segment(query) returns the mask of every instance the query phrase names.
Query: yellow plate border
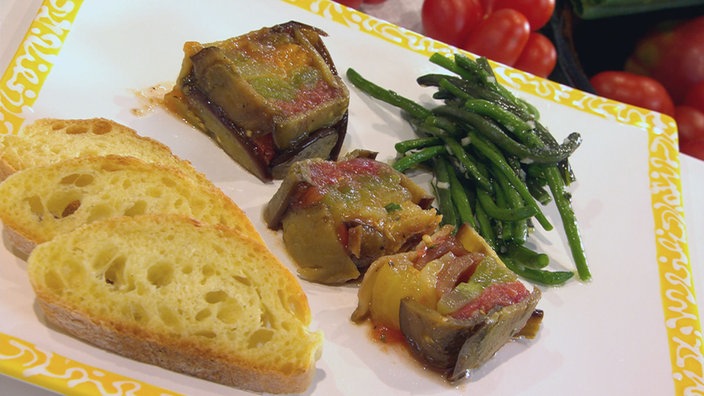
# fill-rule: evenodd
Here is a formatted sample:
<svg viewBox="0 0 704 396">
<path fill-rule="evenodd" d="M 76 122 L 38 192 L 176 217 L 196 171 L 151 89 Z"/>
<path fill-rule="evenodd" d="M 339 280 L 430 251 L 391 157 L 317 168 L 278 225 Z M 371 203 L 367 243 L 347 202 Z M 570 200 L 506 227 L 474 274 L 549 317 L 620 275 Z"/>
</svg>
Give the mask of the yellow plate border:
<svg viewBox="0 0 704 396">
<path fill-rule="evenodd" d="M 498 78 L 508 86 L 600 117 L 640 128 L 648 133 L 649 154 L 648 163 L 656 252 L 659 270 L 665 329 L 668 337 L 674 388 L 676 395 L 699 394 L 704 386 L 704 346 L 694 289 L 683 208 L 676 124 L 671 118 L 588 94 L 496 64 Z M 78 0 L 65 2 L 44 0 L 14 57 L 0 79 L 0 134 L 17 133 L 24 120 L 23 111 L 33 105 L 70 30 L 82 3 Z M 0 332 L 0 373 L 52 390 L 80 395 L 105 394 L 164 395 L 173 393 L 147 383 L 99 369 L 47 351 L 32 343 Z M 326 0 L 281 0 L 313 13 L 426 56 L 436 52 L 451 53 L 456 49 L 418 34 Z"/>
</svg>

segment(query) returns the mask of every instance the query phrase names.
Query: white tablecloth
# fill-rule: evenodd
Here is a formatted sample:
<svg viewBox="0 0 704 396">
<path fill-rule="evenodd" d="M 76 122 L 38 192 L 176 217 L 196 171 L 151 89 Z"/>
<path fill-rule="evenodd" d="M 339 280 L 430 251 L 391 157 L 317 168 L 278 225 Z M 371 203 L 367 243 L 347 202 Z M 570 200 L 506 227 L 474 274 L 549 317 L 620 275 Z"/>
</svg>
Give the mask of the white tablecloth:
<svg viewBox="0 0 704 396">
<path fill-rule="evenodd" d="M 700 242 L 704 240 L 704 161 L 684 155 L 681 158 L 681 173 L 683 196 L 688 233 L 688 238 L 695 285 L 699 296 L 704 296 L 704 244 Z M 23 37 L 41 4 L 41 0 L 0 0 L 0 70 L 4 71 Z M 421 32 L 421 27 L 419 10 L 423 0 L 389 0 L 379 5 L 366 5 L 363 10 L 373 15 L 409 29 Z M 5 376 L 0 375 L 0 393 L 4 395 L 33 396 L 52 394 L 36 387 Z M 700 318 L 704 316 L 704 302 L 701 297 L 699 301 Z"/>
</svg>

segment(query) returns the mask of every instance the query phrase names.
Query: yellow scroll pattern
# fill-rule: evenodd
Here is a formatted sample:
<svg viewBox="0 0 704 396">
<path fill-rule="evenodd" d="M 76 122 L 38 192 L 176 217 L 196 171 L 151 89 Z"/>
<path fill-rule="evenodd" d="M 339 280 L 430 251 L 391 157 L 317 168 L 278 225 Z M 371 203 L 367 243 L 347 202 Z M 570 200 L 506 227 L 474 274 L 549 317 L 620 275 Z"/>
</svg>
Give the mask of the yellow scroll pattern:
<svg viewBox="0 0 704 396">
<path fill-rule="evenodd" d="M 539 97 L 620 123 L 637 127 L 648 133 L 649 143 L 649 174 L 656 249 L 659 271 L 665 326 L 667 331 L 675 393 L 679 395 L 704 394 L 704 353 L 703 338 L 695 296 L 686 235 L 679 168 L 676 125 L 671 118 L 592 95 L 497 64 L 493 64 L 495 73 L 500 82 L 510 87 Z M 411 31 L 377 19 L 325 0 L 283 0 L 309 11 L 373 36 L 427 56 L 436 52 L 450 54 L 458 50 Z"/>
<path fill-rule="evenodd" d="M 36 345 L 20 339 L 6 335 L 0 333 L 0 366 L 4 373 L 24 381 L 33 383 L 48 389 L 75 395 L 176 395 L 176 394 L 139 381 L 86 365 L 42 349 Z"/>
<path fill-rule="evenodd" d="M 597 97 L 494 64 L 498 78 L 510 87 L 611 120 L 643 129 L 649 136 L 649 169 L 656 249 L 660 274 L 661 293 L 671 358 L 674 387 L 677 395 L 698 394 L 704 393 L 704 350 L 702 333 L 695 299 L 681 196 L 676 126 L 669 118 Z M 0 134 L 16 133 L 22 125 L 24 109 L 32 106 L 52 66 L 52 60 L 58 55 L 82 1 L 55 1 L 45 0 L 8 68 L 0 79 Z M 172 393 L 142 382 L 95 368 L 43 350 L 38 346 L 0 332 L 0 372 L 54 390 L 76 394 L 105 394 L 164 395 Z M 282 0 L 333 21 L 427 56 L 436 52 L 451 54 L 455 49 L 408 30 L 349 9 L 326 0 Z"/>
<path fill-rule="evenodd" d="M 51 69 L 54 59 L 58 54 L 70 29 L 77 12 L 80 7 L 81 1 L 45 1 L 40 8 L 14 57 L 0 79 L 0 134 L 16 133 L 22 124 L 24 119 L 22 112 L 33 105 L 43 84 Z"/>
</svg>

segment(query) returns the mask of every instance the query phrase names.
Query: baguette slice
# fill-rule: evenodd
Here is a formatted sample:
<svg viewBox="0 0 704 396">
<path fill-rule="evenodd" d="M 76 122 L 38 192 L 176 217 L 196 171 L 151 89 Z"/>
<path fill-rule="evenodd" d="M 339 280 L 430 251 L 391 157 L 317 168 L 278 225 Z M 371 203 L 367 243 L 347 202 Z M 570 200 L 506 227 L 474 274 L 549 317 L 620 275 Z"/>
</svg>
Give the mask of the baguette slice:
<svg viewBox="0 0 704 396">
<path fill-rule="evenodd" d="M 257 392 L 286 393 L 302 392 L 309 387 L 322 346 L 322 333 L 309 330 L 311 315 L 307 299 L 296 278 L 261 244 L 229 228 L 205 225 L 174 215 L 145 215 L 136 217 L 119 217 L 90 224 L 37 247 L 28 258 L 28 274 L 39 304 L 49 322 L 79 339 L 130 358 L 227 385 Z"/>
<path fill-rule="evenodd" d="M 8 237 L 20 253 L 28 254 L 37 244 L 50 240 L 59 234 L 70 231 L 84 224 L 112 216 L 164 213 L 180 214 L 208 224 L 219 224 L 236 229 L 254 239 L 262 242 L 261 237 L 247 216 L 232 200 L 205 178 L 192 179 L 176 169 L 144 162 L 133 157 L 105 156 L 74 158 L 48 165 L 35 166 L 13 174 L 0 184 L 0 218 L 8 230 Z"/>
<path fill-rule="evenodd" d="M 131 128 L 110 120 L 101 118 L 85 119 L 58 119 L 44 118 L 24 127 L 18 135 L 10 135 L 0 136 L 0 181 L 16 171 L 35 166 L 45 165 L 67 159 L 82 156 L 95 156 L 111 154 L 136 157 L 148 162 L 168 165 L 181 169 L 184 173 L 191 174 L 195 177 L 202 177 L 189 162 L 175 156 L 168 147 L 157 141 L 140 135 Z"/>
</svg>

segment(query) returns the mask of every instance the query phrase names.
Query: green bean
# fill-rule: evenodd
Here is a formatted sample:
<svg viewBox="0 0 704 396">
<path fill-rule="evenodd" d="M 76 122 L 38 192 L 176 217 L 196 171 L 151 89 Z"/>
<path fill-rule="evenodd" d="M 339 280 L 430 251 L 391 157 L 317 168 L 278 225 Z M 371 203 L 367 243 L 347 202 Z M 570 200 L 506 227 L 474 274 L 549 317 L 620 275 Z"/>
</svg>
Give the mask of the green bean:
<svg viewBox="0 0 704 396">
<path fill-rule="evenodd" d="M 441 156 L 437 156 L 434 160 L 435 179 L 432 184 L 438 199 L 438 204 L 443 216 L 442 223 L 454 225 L 457 230 L 459 224 L 457 211 L 452 200 L 452 197 L 450 189 L 450 177 L 451 167 L 445 158 Z"/>
<path fill-rule="evenodd" d="M 480 60 L 486 60 L 486 58 L 480 57 L 472 59 L 463 54 L 454 54 L 453 59 L 458 68 L 462 71 L 465 71 L 474 77 L 468 81 L 474 81 L 506 98 L 513 99 L 513 95 L 500 84 L 499 83 L 493 71 L 487 62 L 483 64 Z"/>
<path fill-rule="evenodd" d="M 403 172 L 419 164 L 427 161 L 446 151 L 443 146 L 429 146 L 411 154 L 406 155 L 397 159 L 393 164 L 392 167 L 398 171 Z"/>
<path fill-rule="evenodd" d="M 442 140 L 437 137 L 422 137 L 420 138 L 412 139 L 399 142 L 394 145 L 395 149 L 398 153 L 403 154 L 411 150 L 416 150 L 424 148 L 431 146 L 436 146 L 442 144 Z"/>
<path fill-rule="evenodd" d="M 432 98 L 438 100 L 449 102 L 458 98 L 455 95 L 448 91 L 443 89 L 438 89 L 437 91 L 433 93 Z"/>
<path fill-rule="evenodd" d="M 539 112 L 536 107 L 526 101 L 515 96 L 505 87 L 499 83 L 497 78 L 486 58 L 482 57 L 472 60 L 466 56 L 461 54 L 456 54 L 454 59 L 456 66 L 448 69 L 461 76 L 471 75 L 476 76 L 470 80 L 485 82 L 485 86 L 502 98 L 501 102 L 510 103 L 510 107 L 516 114 L 525 120 L 537 120 L 539 117 Z M 437 64 L 443 63 L 439 59 Z M 485 98 L 490 100 L 493 98 Z"/>
<path fill-rule="evenodd" d="M 552 198 L 548 192 L 544 187 L 543 183 L 533 178 L 526 179 L 526 184 L 531 194 L 537 201 L 543 205 L 547 205 L 552 199 Z"/>
<path fill-rule="evenodd" d="M 346 74 L 350 82 L 362 91 L 377 99 L 392 105 L 398 107 L 407 112 L 412 116 L 417 118 L 422 119 L 431 114 L 429 110 L 413 101 L 402 96 L 394 91 L 383 88 L 362 77 L 362 76 L 353 69 L 349 68 Z"/>
<path fill-rule="evenodd" d="M 546 178 L 544 172 L 546 166 L 542 164 L 537 164 L 528 164 L 523 167 L 527 177 L 542 181 L 546 185 Z"/>
<path fill-rule="evenodd" d="M 539 202 L 543 205 L 547 205 L 552 199 L 549 192 L 546 190 L 547 182 L 544 171 L 545 166 L 538 164 L 529 164 L 523 168 L 526 175 L 526 184 L 530 192 L 536 199 Z"/>
<path fill-rule="evenodd" d="M 468 224 L 475 228 L 476 226 L 473 211 L 467 193 L 464 188 L 454 169 L 450 166 L 448 169 L 449 180 L 451 196 L 459 218 L 460 224 Z"/>
<path fill-rule="evenodd" d="M 487 141 L 481 138 L 476 132 L 470 131 L 469 134 L 474 146 L 501 170 L 524 200 L 526 204 L 533 207 L 536 211 L 535 217 L 544 229 L 548 231 L 554 227 L 544 215 L 525 185 L 518 177 L 505 160 L 500 152 Z"/>
<path fill-rule="evenodd" d="M 470 98 L 487 100 L 512 113 L 526 122 L 533 120 L 534 116 L 505 98 L 496 92 L 485 87 L 458 77 L 440 74 L 428 74 L 417 78 L 418 83 L 423 86 L 437 86 L 443 93 L 443 100 L 454 93 L 456 97 L 465 98 L 470 97 Z M 448 90 L 445 84 L 450 84 L 455 87 Z M 441 86 L 442 80 L 447 81 Z M 462 91 L 459 93 L 455 90 Z"/>
<path fill-rule="evenodd" d="M 526 144 L 530 146 L 547 146 L 551 148 L 556 148 L 560 146 L 555 139 L 543 125 L 539 123 L 536 123 L 535 134 L 526 135 L 522 138 Z M 576 180 L 569 163 L 568 158 L 566 158 L 557 162 L 557 166 L 560 172 L 562 179 L 566 185 L 569 185 Z M 573 136 L 574 134 L 569 135 Z"/>
<path fill-rule="evenodd" d="M 504 244 L 513 240 L 513 225 L 517 222 L 513 220 L 502 219 L 494 217 L 500 241 Z M 504 211 L 512 211 L 508 204 L 504 191 L 500 188 L 495 188 L 495 208 Z M 489 206 L 493 202 L 489 199 Z M 491 198 L 487 193 L 487 199 Z M 487 214 L 491 215 L 488 210 Z"/>
<path fill-rule="evenodd" d="M 520 195 L 507 178 L 502 172 L 499 171 L 493 172 L 500 188 L 507 200 L 510 207 L 515 208 L 523 207 L 524 202 Z M 517 220 L 513 222 L 512 233 L 512 240 L 516 243 L 524 243 L 527 238 L 529 229 L 528 218 L 521 220 Z"/>
<path fill-rule="evenodd" d="M 468 124 L 473 129 L 479 130 L 482 134 L 486 136 L 496 144 L 504 148 L 503 146 L 511 147 L 515 155 L 521 154 L 528 155 L 529 151 L 527 147 L 523 147 L 504 133 L 499 126 L 476 113 L 462 109 L 456 106 L 444 105 L 435 107 L 432 111 L 434 115 L 446 117 Z"/>
<path fill-rule="evenodd" d="M 539 110 L 532 104 L 525 100 L 521 98 L 516 98 L 520 103 L 521 104 L 520 108 L 524 109 L 527 111 L 528 115 L 524 120 L 530 119 L 533 120 L 538 120 L 540 116 Z"/>
<path fill-rule="evenodd" d="M 515 208 L 498 207 L 488 192 L 482 189 L 477 189 L 477 198 L 484 208 L 489 216 L 499 220 L 514 221 L 526 219 L 535 216 L 536 212 L 535 208 L 528 206 L 523 206 Z"/>
<path fill-rule="evenodd" d="M 539 269 L 547 267 L 549 264 L 550 260 L 547 254 L 543 253 L 538 253 L 520 244 L 511 244 L 506 246 L 506 250 L 503 255 L 508 257 L 527 268 Z"/>
<path fill-rule="evenodd" d="M 441 81 L 445 80 L 455 88 L 461 92 L 460 94 L 455 96 L 461 97 L 476 98 L 481 97 L 478 93 L 482 88 L 475 84 L 469 84 L 466 80 L 453 76 L 435 73 L 430 73 L 417 78 L 417 83 L 422 86 L 433 86 L 441 88 Z M 456 92 L 451 89 L 445 91 L 449 93 Z"/>
<path fill-rule="evenodd" d="M 429 60 L 434 63 L 460 76 L 464 79 L 470 81 L 482 84 L 480 80 L 478 75 L 474 74 L 469 71 L 459 67 L 456 61 L 439 53 L 435 53 L 430 56 Z"/>
<path fill-rule="evenodd" d="M 479 201 L 478 200 L 475 208 L 475 212 L 479 234 L 482 236 L 492 249 L 497 250 L 496 237 L 495 231 L 493 227 L 492 222 L 488 215 Z"/>
<path fill-rule="evenodd" d="M 526 133 L 532 130 L 533 126 L 526 122 L 516 115 L 503 108 L 500 107 L 495 104 L 484 99 L 469 99 L 464 103 L 464 107 L 469 110 L 478 114 L 490 117 L 497 122 L 513 133 Z"/>
<path fill-rule="evenodd" d="M 558 143 L 554 136 L 549 132 L 545 126 L 540 123 L 536 123 L 535 133 L 524 137 L 526 139 L 523 143 L 535 146 L 539 146 L 544 145 L 550 147 L 557 147 Z"/>
<path fill-rule="evenodd" d="M 473 96 L 461 89 L 456 85 L 452 83 L 446 78 L 439 80 L 438 84 L 439 88 L 459 99 L 463 101 L 472 100 Z"/>
<path fill-rule="evenodd" d="M 564 189 L 564 183 L 557 167 L 548 167 L 546 173 L 548 183 L 555 201 L 555 203 L 562 220 L 565 233 L 579 276 L 581 280 L 587 280 L 591 278 L 591 274 L 587 262 L 586 256 L 575 213 L 572 207 L 570 199 Z"/>
<path fill-rule="evenodd" d="M 488 88 L 513 102 L 517 102 L 515 96 L 507 89 L 499 83 L 493 70 L 489 64 L 487 59 L 483 57 L 479 57 L 473 60 L 462 54 L 454 54 L 454 61 L 461 70 L 465 70 L 469 73 L 476 76 L 475 79 L 484 83 Z"/>
<path fill-rule="evenodd" d="M 519 128 L 515 131 L 522 143 L 526 144 L 530 147 L 541 147 L 546 146 L 555 150 L 560 147 L 554 138 L 541 123 L 535 121 L 535 134 L 531 133 L 521 133 L 526 131 Z M 574 148 L 569 150 L 569 154 L 562 159 L 556 161 L 561 172 L 561 176 L 566 185 L 568 185 L 576 180 L 567 159 L 581 142 L 581 138 L 579 134 L 573 133 L 568 136 L 567 143 L 571 143 Z M 525 120 L 537 119 L 538 113 L 534 106 L 511 95 L 505 96 L 510 100 L 511 104 L 516 105 L 520 110 L 525 110 L 528 115 L 519 111 L 513 109 L 513 113 Z M 473 66 L 468 58 L 461 58 L 455 59 L 461 68 L 469 69 L 465 66 Z M 541 203 L 548 202 L 543 193 L 539 194 Z M 488 66 L 485 60 L 478 59 L 477 63 Z M 533 185 L 533 191 L 540 191 L 535 189 Z M 487 128 L 482 131 L 490 131 Z M 499 84 L 498 87 L 503 87 Z M 451 69 L 457 69 L 456 67 Z M 476 70 L 476 68 L 471 69 Z"/>
<path fill-rule="evenodd" d="M 429 126 L 439 128 L 448 134 L 455 138 L 461 138 L 466 136 L 466 130 L 461 129 L 456 123 L 449 119 L 445 117 L 441 117 L 436 115 L 432 115 L 425 118 L 422 122 L 419 122 L 415 125 L 419 126 Z"/>
<path fill-rule="evenodd" d="M 557 165 L 565 185 L 569 186 L 569 185 L 577 180 L 572 170 L 572 168 L 568 160 L 566 159 L 559 162 Z"/>
<path fill-rule="evenodd" d="M 464 107 L 472 112 L 491 118 L 511 132 L 524 134 L 533 129 L 534 122 L 525 120 L 516 114 L 521 112 L 513 108 L 511 103 L 499 100 L 495 96 L 490 100 L 483 98 L 478 98 L 468 92 L 471 88 L 470 84 L 462 84 L 463 80 L 458 80 L 447 77 L 441 78 L 437 81 L 438 87 L 444 90 L 460 99 L 464 100 Z M 498 102 L 504 105 L 496 104 Z"/>
<path fill-rule="evenodd" d="M 477 58 L 474 62 L 466 56 L 458 54 L 454 56 L 456 63 L 462 68 L 473 67 L 472 63 L 476 64 L 478 69 L 484 70 L 488 84 L 491 88 L 511 102 L 525 111 L 530 114 L 534 114 L 535 108 L 527 106 L 525 101 L 519 99 L 504 86 L 499 83 L 491 67 L 487 58 L 483 57 Z"/>
<path fill-rule="evenodd" d="M 582 139 L 580 134 L 575 132 L 569 134 L 562 144 L 558 144 L 554 139 L 550 144 L 544 144 L 537 135 L 541 128 L 541 124 L 537 124 L 536 128 L 529 130 L 521 130 L 519 129 L 512 131 L 517 140 L 526 146 L 536 156 L 542 157 L 540 160 L 532 162 L 545 163 L 557 163 L 567 161 L 568 157 L 578 148 L 581 143 Z"/>
<path fill-rule="evenodd" d="M 505 109 L 512 111 L 524 120 L 537 120 L 539 117 L 539 112 L 536 107 L 526 101 L 515 96 L 506 88 L 498 82 L 497 78 L 486 58 L 482 57 L 473 60 L 462 54 L 456 54 L 453 61 L 446 57 L 439 54 L 431 57 L 431 61 L 453 72 L 469 82 L 473 82 L 478 83 L 492 92 L 492 97 L 483 97 L 481 98 L 504 104 Z M 502 99 L 497 100 L 497 97 Z"/>
<path fill-rule="evenodd" d="M 463 169 L 462 169 L 466 174 L 477 182 L 481 188 L 491 191 L 493 188 L 486 174 L 482 171 L 480 167 L 467 153 L 458 142 L 445 134 L 439 128 L 425 127 L 423 130 L 433 134 L 441 138 L 449 152 L 456 157 Z"/>
<path fill-rule="evenodd" d="M 495 79 L 495 74 L 487 59 L 481 57 L 474 60 L 473 62 L 476 66 L 471 65 L 487 75 L 491 76 Z M 471 59 L 466 56 L 462 55 L 463 56 L 456 56 L 456 61 L 460 67 L 465 67 L 470 66 Z"/>
<path fill-rule="evenodd" d="M 530 268 L 522 266 L 517 263 L 510 257 L 502 256 L 501 258 L 508 268 L 520 276 L 533 282 L 544 284 L 544 285 L 555 286 L 563 284 L 574 276 L 574 272 L 564 271 L 549 271 Z"/>
<path fill-rule="evenodd" d="M 523 161 L 539 163 L 556 163 L 567 158 L 578 148 L 581 143 L 581 137 L 577 134 L 570 135 L 564 145 L 555 150 L 550 150 L 543 147 L 530 148 L 527 146 L 516 141 L 509 136 L 497 125 L 478 114 L 463 110 L 453 106 L 437 106 L 433 111 L 433 114 L 452 117 L 471 125 L 485 136 L 493 143 L 510 153 L 519 157 Z"/>
<path fill-rule="evenodd" d="M 563 223 L 563 228 L 565 232 L 571 252 L 581 280 L 587 280 L 591 278 L 591 274 L 589 269 L 583 244 L 576 218 L 570 200 L 563 188 L 575 179 L 568 162 L 565 158 L 556 166 L 545 167 L 543 173 L 546 178 L 557 208 Z M 536 142 L 535 138 L 531 138 L 530 144 L 550 144 L 554 142 L 552 135 L 545 129 L 539 128 L 542 132 L 539 138 L 540 142 Z"/>
</svg>

